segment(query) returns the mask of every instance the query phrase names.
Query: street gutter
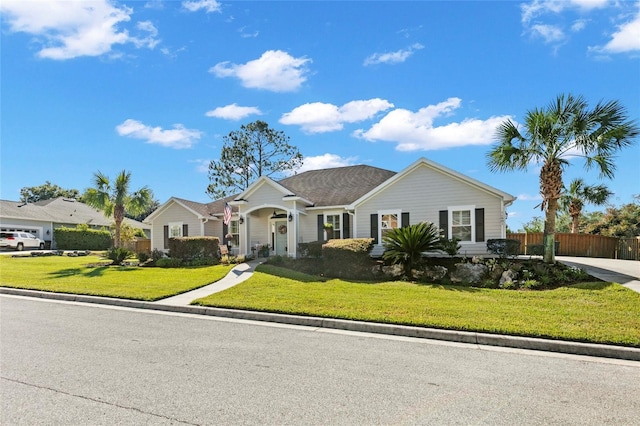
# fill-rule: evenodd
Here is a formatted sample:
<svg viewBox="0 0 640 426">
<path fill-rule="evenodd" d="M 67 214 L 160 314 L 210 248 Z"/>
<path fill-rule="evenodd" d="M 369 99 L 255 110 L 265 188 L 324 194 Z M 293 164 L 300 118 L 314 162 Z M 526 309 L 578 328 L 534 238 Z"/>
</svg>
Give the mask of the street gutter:
<svg viewBox="0 0 640 426">
<path fill-rule="evenodd" d="M 236 319 L 259 321 L 362 332 L 402 336 L 490 346 L 494 346 L 572 354 L 637 361 L 640 361 L 640 348 L 526 337 L 474 332 L 438 329 L 421 327 L 305 316 L 197 306 L 191 305 L 185 306 L 165 305 L 161 303 L 102 297 L 48 292 L 0 287 L 0 294 L 31 297 L 46 299 L 108 305 L 139 309 L 212 316 Z"/>
</svg>

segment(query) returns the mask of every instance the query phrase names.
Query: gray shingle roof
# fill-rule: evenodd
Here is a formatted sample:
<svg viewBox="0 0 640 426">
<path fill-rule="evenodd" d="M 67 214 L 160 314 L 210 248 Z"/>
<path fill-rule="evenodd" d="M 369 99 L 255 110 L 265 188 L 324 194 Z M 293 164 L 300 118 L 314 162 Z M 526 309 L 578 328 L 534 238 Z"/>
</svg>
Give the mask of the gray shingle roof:
<svg viewBox="0 0 640 426">
<path fill-rule="evenodd" d="M 396 174 L 396 172 L 365 165 L 350 166 L 308 171 L 278 181 L 278 183 L 296 195 L 313 202 L 315 206 L 338 206 L 347 205 L 355 201 Z M 176 197 L 171 197 L 204 217 L 222 214 L 225 202 L 231 201 L 240 194 L 231 196 L 208 203 L 200 203 Z M 237 207 L 232 207 L 233 211 L 237 211 Z"/>
<path fill-rule="evenodd" d="M 308 171 L 284 179 L 278 182 L 281 185 L 297 195 L 313 202 L 315 206 L 333 206 L 348 205 L 387 180 L 396 174 L 396 172 L 365 165 L 343 167 Z"/>
<path fill-rule="evenodd" d="M 86 224 L 98 226 L 110 226 L 113 219 L 106 218 L 102 212 L 76 200 L 62 197 L 52 199 L 45 200 L 34 203 L 28 203 L 0 200 L 0 215 L 3 219 L 8 218 L 35 220 L 69 225 Z M 149 225 L 133 220 L 125 218 L 125 222 L 136 228 L 149 229 Z"/>
</svg>

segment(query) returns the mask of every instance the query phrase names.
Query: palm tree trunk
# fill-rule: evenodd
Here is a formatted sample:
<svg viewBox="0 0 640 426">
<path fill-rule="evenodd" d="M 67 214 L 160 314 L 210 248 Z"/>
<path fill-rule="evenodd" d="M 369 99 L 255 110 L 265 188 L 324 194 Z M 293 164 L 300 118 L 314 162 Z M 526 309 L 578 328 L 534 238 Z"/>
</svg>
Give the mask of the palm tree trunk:
<svg viewBox="0 0 640 426">
<path fill-rule="evenodd" d="M 579 217 L 579 215 L 570 216 L 572 217 L 572 228 L 571 233 L 575 234 L 578 233 Z"/>
<path fill-rule="evenodd" d="M 545 215 L 545 223 L 543 236 L 544 252 L 543 261 L 546 263 L 555 263 L 555 237 L 556 219 L 556 215 L 558 200 L 555 198 L 548 199 Z"/>
<path fill-rule="evenodd" d="M 119 248 L 121 245 L 121 225 L 124 219 L 124 206 L 120 205 L 116 205 L 114 208 L 114 225 L 115 229 L 114 236 L 114 247 Z"/>
</svg>

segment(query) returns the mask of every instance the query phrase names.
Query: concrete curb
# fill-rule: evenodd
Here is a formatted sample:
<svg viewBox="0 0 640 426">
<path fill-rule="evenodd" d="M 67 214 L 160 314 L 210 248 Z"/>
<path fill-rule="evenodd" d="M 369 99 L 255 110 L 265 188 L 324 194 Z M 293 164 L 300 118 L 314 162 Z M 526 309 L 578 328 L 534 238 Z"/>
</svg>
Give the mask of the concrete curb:
<svg viewBox="0 0 640 426">
<path fill-rule="evenodd" d="M 140 309 L 213 316 L 238 319 L 335 329 L 447 341 L 480 345 L 515 348 L 628 360 L 640 361 L 640 348 L 618 346 L 515 336 L 439 329 L 336 319 L 331 318 L 311 317 L 272 313 L 196 306 L 192 305 L 186 306 L 164 305 L 157 302 L 150 302 L 103 297 L 58 293 L 0 287 L 0 294 L 14 295 L 57 300 L 100 304 Z"/>
</svg>

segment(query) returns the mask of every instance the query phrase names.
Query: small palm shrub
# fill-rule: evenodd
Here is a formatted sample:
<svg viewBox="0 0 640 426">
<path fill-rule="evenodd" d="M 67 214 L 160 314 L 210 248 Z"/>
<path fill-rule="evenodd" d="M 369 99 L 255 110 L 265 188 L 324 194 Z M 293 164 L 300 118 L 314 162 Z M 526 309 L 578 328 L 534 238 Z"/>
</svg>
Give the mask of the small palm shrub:
<svg viewBox="0 0 640 426">
<path fill-rule="evenodd" d="M 113 247 L 108 249 L 106 253 L 106 257 L 112 261 L 112 265 L 120 265 L 128 258 L 134 255 L 132 251 L 127 249 L 123 247 Z"/>
<path fill-rule="evenodd" d="M 413 280 L 412 270 L 421 260 L 423 252 L 430 251 L 440 248 L 440 230 L 432 223 L 424 222 L 413 225 L 394 229 L 387 233 L 383 239 L 383 243 L 385 250 L 383 256 L 384 260 L 395 264 L 399 264 L 403 265 L 406 277 Z"/>
</svg>

